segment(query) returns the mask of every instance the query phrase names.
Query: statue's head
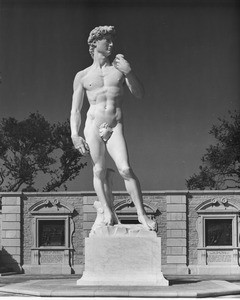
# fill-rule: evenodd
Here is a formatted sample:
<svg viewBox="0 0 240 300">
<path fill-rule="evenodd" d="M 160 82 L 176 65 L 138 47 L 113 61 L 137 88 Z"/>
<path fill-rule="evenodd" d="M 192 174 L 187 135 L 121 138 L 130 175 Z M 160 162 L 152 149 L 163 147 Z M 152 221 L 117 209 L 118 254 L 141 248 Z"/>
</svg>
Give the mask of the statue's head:
<svg viewBox="0 0 240 300">
<path fill-rule="evenodd" d="M 105 35 L 111 35 L 111 37 L 114 37 L 116 33 L 115 30 L 114 26 L 98 26 L 100 27 L 95 27 L 90 33 L 88 38 L 89 50 L 90 55 L 93 57 L 95 45 L 95 41 L 103 39 Z"/>
</svg>

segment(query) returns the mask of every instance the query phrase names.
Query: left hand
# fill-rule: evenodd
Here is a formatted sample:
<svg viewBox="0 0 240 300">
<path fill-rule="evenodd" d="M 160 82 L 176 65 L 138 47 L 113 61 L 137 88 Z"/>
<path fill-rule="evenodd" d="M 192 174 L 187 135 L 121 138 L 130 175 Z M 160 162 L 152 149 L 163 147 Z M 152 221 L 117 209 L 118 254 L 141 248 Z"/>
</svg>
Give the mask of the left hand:
<svg viewBox="0 0 240 300">
<path fill-rule="evenodd" d="M 117 54 L 113 62 L 114 67 L 124 74 L 125 76 L 129 74 L 131 72 L 131 68 L 129 62 L 126 60 L 125 59 L 123 55 L 121 54 Z"/>
<path fill-rule="evenodd" d="M 75 149 L 76 149 L 84 156 L 88 155 L 90 151 L 89 148 L 89 147 L 85 140 L 81 137 L 77 135 L 73 136 L 72 135 L 72 139 Z"/>
</svg>

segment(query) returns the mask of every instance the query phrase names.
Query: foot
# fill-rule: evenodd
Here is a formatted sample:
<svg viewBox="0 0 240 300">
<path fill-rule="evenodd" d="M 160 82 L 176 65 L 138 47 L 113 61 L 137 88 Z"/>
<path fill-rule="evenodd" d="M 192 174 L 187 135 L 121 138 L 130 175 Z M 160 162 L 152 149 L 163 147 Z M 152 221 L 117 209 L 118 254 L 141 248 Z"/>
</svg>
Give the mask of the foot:
<svg viewBox="0 0 240 300">
<path fill-rule="evenodd" d="M 104 222 L 106 226 L 112 226 L 117 223 L 115 223 L 115 218 L 114 213 L 110 210 L 112 209 L 106 208 L 104 210 Z"/>
<path fill-rule="evenodd" d="M 105 225 L 109 225 L 112 226 L 117 224 L 121 224 L 120 220 L 119 220 L 117 215 L 114 209 L 110 210 L 112 209 L 105 209 L 104 214 L 104 221 Z"/>
<path fill-rule="evenodd" d="M 104 213 L 101 203 L 99 201 L 95 201 L 94 204 L 94 206 L 97 211 L 97 216 L 95 221 L 92 227 L 92 230 L 94 230 L 98 227 L 101 227 L 105 225 L 104 220 Z"/>
<path fill-rule="evenodd" d="M 114 224 L 121 224 L 121 223 L 115 211 L 116 210 L 113 210 L 114 220 Z"/>
<path fill-rule="evenodd" d="M 157 230 L 157 225 L 156 221 L 153 220 L 147 217 L 147 215 L 142 215 L 138 216 L 138 221 L 143 225 L 145 229 L 155 231 Z"/>
</svg>

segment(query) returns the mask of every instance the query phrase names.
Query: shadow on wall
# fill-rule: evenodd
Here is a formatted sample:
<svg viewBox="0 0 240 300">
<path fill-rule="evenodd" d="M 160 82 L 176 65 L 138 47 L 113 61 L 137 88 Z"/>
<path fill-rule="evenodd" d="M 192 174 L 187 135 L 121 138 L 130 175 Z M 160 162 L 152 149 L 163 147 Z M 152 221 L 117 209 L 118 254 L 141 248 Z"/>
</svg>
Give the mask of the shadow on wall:
<svg viewBox="0 0 240 300">
<path fill-rule="evenodd" d="M 22 270 L 18 263 L 3 247 L 0 251 L 0 273 L 13 272 L 21 273 L 22 271 Z"/>
</svg>

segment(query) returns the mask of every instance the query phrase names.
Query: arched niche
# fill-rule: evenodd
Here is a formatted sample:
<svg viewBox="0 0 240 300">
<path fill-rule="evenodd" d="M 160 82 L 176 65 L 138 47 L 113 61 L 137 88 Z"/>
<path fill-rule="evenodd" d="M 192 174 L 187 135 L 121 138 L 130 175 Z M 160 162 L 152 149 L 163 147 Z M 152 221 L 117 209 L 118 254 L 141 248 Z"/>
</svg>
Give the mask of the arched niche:
<svg viewBox="0 0 240 300">
<path fill-rule="evenodd" d="M 240 224 L 239 222 L 240 206 L 239 200 L 227 197 L 216 196 L 209 198 L 198 205 L 195 209 L 198 215 L 196 226 L 198 237 L 198 264 L 204 268 L 215 270 L 220 267 L 223 267 L 225 271 L 231 272 L 235 268 L 239 269 L 239 240 Z"/>
<path fill-rule="evenodd" d="M 135 224 L 139 223 L 136 208 L 131 198 L 128 198 L 121 201 L 115 205 L 115 210 L 122 224 Z M 151 219 L 154 219 L 161 214 L 159 210 L 158 207 L 154 206 L 155 205 L 150 205 L 147 203 L 143 202 L 143 205 L 145 210 L 147 214 Z"/>
<path fill-rule="evenodd" d="M 32 228 L 31 228 L 33 244 L 31 250 L 31 265 L 23 266 L 27 269 L 34 269 L 34 272 L 47 273 L 51 268 L 60 273 L 67 274 L 71 274 L 71 267 L 73 260 L 73 250 L 72 237 L 74 230 L 74 223 L 72 217 L 75 209 L 72 205 L 56 198 L 52 199 L 41 200 L 34 204 L 29 208 L 29 212 L 32 216 Z"/>
</svg>

